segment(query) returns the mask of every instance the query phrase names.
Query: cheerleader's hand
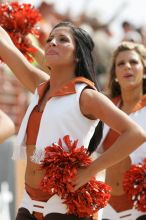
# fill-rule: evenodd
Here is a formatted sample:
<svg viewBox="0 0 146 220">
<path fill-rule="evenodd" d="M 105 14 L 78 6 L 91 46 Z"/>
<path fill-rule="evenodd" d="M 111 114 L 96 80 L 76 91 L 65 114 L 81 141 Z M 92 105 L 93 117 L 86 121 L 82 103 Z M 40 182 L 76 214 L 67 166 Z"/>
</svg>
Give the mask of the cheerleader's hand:
<svg viewBox="0 0 146 220">
<path fill-rule="evenodd" d="M 80 169 L 78 169 L 77 173 L 74 179 L 73 180 L 73 185 L 75 186 L 74 189 L 76 191 L 78 189 L 82 186 L 89 182 L 91 178 L 95 176 L 96 175 L 95 171 L 96 170 L 92 168 L 92 164 L 88 166 L 88 167 Z"/>
</svg>

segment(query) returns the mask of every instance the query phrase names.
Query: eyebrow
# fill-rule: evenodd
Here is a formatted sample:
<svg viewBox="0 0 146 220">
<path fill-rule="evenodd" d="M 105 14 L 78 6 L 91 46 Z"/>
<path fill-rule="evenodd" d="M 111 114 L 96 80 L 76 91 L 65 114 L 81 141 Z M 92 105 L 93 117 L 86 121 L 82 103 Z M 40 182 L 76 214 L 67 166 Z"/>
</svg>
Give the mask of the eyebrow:
<svg viewBox="0 0 146 220">
<path fill-rule="evenodd" d="M 49 37 L 54 37 L 55 35 L 54 34 L 50 34 Z M 57 36 L 66 36 L 67 37 L 65 34 L 60 34 Z"/>
<path fill-rule="evenodd" d="M 130 61 L 138 61 L 140 59 L 136 58 L 132 58 L 128 59 L 129 62 Z M 127 60 L 126 60 L 124 58 L 119 60 L 116 62 L 124 61 L 128 61 Z"/>
</svg>

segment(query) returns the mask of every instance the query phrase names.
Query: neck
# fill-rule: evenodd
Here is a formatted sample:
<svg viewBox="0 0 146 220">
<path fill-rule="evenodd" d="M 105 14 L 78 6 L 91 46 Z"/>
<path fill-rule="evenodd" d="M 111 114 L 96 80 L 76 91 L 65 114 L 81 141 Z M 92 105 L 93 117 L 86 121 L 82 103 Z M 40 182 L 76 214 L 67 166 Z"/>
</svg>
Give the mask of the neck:
<svg viewBox="0 0 146 220">
<path fill-rule="evenodd" d="M 133 106 L 140 100 L 143 95 L 143 89 L 141 88 L 133 88 L 135 89 L 127 90 L 121 90 L 121 95 L 123 106 Z"/>
<path fill-rule="evenodd" d="M 50 79 L 50 90 L 54 90 L 70 81 L 71 80 L 75 77 L 74 70 L 75 72 L 74 68 L 68 67 L 65 66 L 65 67 L 60 66 L 58 67 L 51 68 Z"/>
</svg>

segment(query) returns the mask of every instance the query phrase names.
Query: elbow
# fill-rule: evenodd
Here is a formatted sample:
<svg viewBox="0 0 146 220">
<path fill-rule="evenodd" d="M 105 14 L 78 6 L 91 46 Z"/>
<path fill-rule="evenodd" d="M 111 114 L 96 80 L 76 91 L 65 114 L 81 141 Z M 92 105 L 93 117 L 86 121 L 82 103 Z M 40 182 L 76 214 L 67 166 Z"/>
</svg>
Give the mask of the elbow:
<svg viewBox="0 0 146 220">
<path fill-rule="evenodd" d="M 139 126 L 137 130 L 137 137 L 141 140 L 141 144 L 142 143 L 146 142 L 146 132 L 143 128 Z"/>
<path fill-rule="evenodd" d="M 145 131 L 142 135 L 143 142 L 146 142 L 146 133 Z"/>
</svg>

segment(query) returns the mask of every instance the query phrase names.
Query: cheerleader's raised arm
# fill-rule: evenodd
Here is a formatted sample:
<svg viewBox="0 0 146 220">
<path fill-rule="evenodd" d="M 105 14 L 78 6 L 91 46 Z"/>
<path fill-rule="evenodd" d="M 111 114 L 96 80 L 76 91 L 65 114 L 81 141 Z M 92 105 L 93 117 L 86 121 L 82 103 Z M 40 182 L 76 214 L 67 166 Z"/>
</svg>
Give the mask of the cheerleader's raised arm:
<svg viewBox="0 0 146 220">
<path fill-rule="evenodd" d="M 10 37 L 6 31 L 1 27 L 0 28 L 0 56 L 2 59 L 9 67 L 16 76 L 24 86 L 25 88 L 34 93 L 35 90 L 40 83 L 48 80 L 49 79 L 49 75 L 46 73 L 35 67 L 29 63 L 29 62 L 24 56 L 16 47 L 13 43 Z"/>
</svg>

